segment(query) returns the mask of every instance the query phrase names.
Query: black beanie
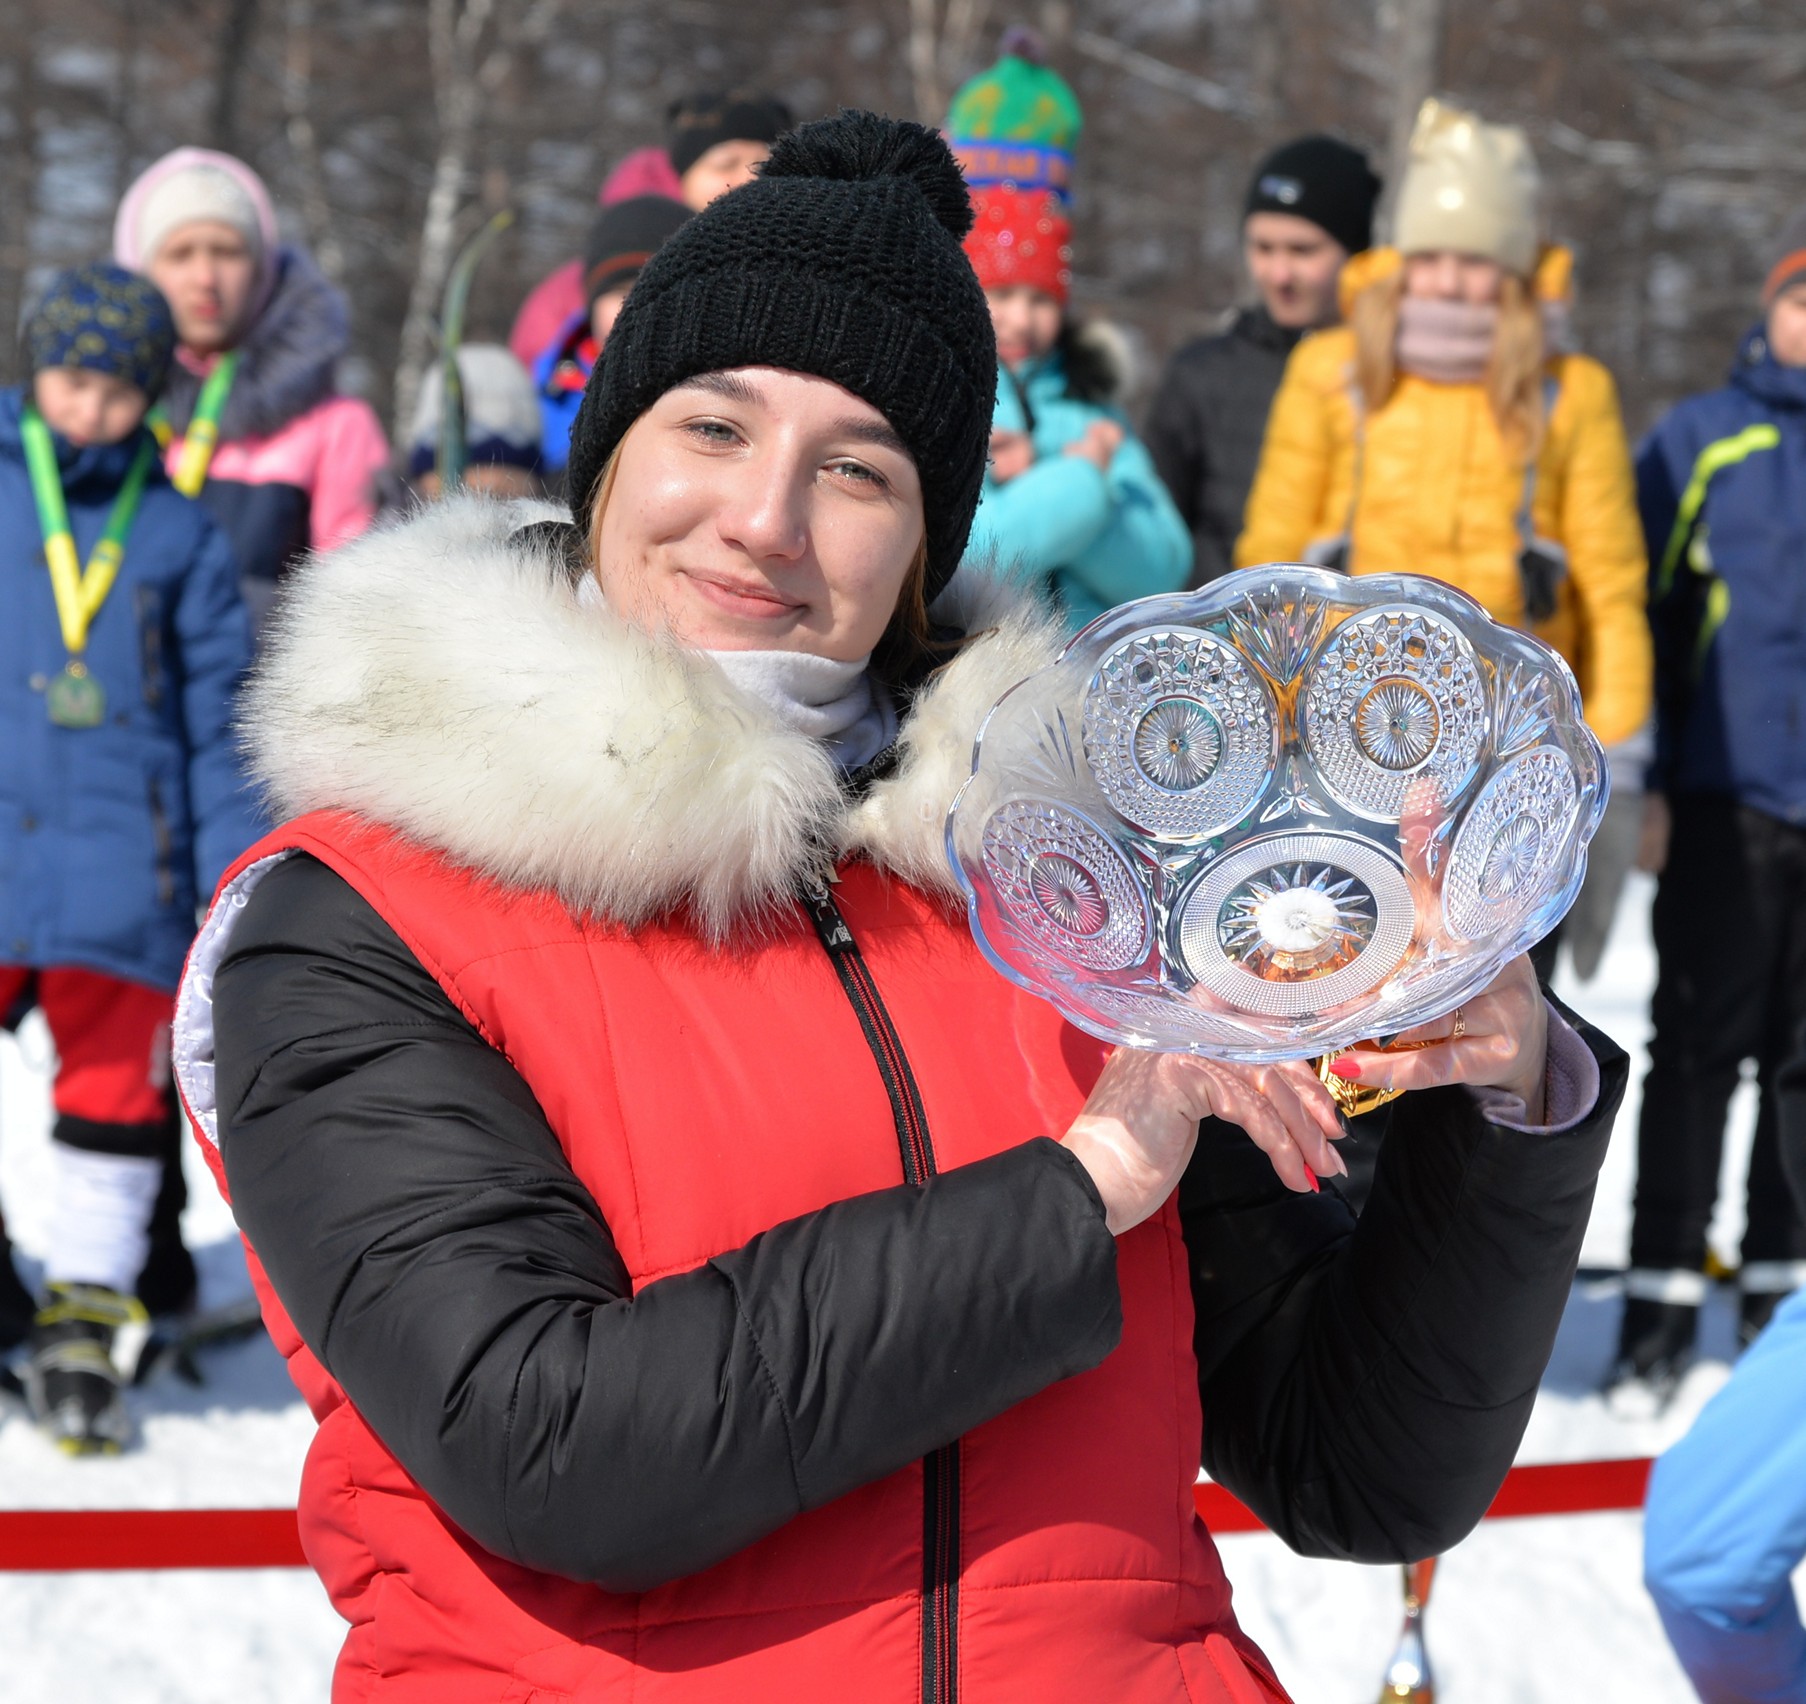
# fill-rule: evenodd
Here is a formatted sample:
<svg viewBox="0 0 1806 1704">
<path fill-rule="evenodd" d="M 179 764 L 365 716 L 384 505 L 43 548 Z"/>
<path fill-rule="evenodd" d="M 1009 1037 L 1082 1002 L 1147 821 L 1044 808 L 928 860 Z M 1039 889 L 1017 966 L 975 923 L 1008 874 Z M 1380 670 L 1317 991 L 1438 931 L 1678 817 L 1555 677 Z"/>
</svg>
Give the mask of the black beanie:
<svg viewBox="0 0 1806 1704">
<path fill-rule="evenodd" d="M 877 408 L 905 443 L 915 462 L 924 496 L 929 598 L 946 586 L 963 553 L 981 487 L 996 386 L 995 340 L 986 300 L 960 244 L 973 216 L 951 151 L 936 132 L 914 123 L 847 111 L 782 136 L 757 178 L 721 197 L 683 226 L 644 268 L 593 371 L 572 432 L 567 477 L 574 519 L 587 532 L 596 486 L 610 456 L 632 423 L 667 390 L 699 374 L 746 366 L 769 366 L 830 379 Z"/>
<path fill-rule="evenodd" d="M 1383 184 L 1360 149 L 1325 135 L 1313 135 L 1284 144 L 1266 157 L 1256 169 L 1245 203 L 1244 216 L 1259 212 L 1288 213 L 1314 222 L 1352 255 L 1371 246 L 1373 217 Z"/>
<path fill-rule="evenodd" d="M 710 149 L 728 140 L 772 143 L 795 122 L 788 104 L 773 96 L 739 94 L 705 90 L 674 102 L 668 112 L 668 151 L 674 168 L 680 177 Z"/>
<path fill-rule="evenodd" d="M 583 283 L 586 300 L 591 303 L 607 291 L 631 281 L 670 236 L 691 216 L 686 204 L 666 196 L 654 194 L 632 197 L 601 209 L 585 238 Z"/>
</svg>

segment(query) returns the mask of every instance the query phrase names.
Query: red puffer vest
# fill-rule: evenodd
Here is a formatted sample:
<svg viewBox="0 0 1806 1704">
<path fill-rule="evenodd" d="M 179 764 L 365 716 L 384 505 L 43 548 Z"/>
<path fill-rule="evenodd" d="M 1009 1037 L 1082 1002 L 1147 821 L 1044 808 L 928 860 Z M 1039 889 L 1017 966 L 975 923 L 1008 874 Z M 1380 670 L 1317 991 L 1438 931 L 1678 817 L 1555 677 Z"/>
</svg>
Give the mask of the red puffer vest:
<svg viewBox="0 0 1806 1704">
<path fill-rule="evenodd" d="M 1269 1704 L 1285 1695 L 1235 1621 L 1217 1550 L 1193 1511 L 1200 1428 L 1185 1247 L 1172 1205 L 1118 1241 L 1124 1338 L 1102 1366 L 1049 1388 L 919 1464 L 809 1513 L 712 1569 L 641 1594 L 619 1595 L 499 1560 L 456 1530 L 390 1454 L 304 1345 L 258 1272 L 271 1328 L 321 1425 L 304 1473 L 300 1516 L 306 1552 L 351 1626 L 334 1698 L 564 1704 L 865 1700 Z M 1065 1129 L 1101 1068 L 1102 1046 L 996 975 L 946 904 L 853 861 L 814 920 L 802 906 L 726 954 L 674 922 L 627 929 L 580 918 L 553 897 L 504 889 L 348 814 L 319 814 L 295 820 L 250 852 L 228 881 L 288 848 L 311 852 L 360 891 L 533 1090 L 580 1178 L 599 1203 L 636 1287 L 697 1266 L 786 1218 Z M 907 1077 L 919 1093 L 921 1116 L 894 1116 L 890 1090 Z"/>
</svg>

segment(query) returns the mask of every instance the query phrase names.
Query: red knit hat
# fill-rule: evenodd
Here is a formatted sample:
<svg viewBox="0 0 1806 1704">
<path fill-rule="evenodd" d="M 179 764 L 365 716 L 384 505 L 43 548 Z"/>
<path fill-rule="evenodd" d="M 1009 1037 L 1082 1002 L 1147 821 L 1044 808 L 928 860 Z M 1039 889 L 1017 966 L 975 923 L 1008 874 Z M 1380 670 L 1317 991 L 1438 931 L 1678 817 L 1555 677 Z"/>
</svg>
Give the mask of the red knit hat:
<svg viewBox="0 0 1806 1704">
<path fill-rule="evenodd" d="M 987 289 L 1019 285 L 1033 286 L 1066 303 L 1070 288 L 1071 227 L 1056 198 L 1045 190 L 1026 191 L 1003 185 L 974 191 L 971 196 L 974 225 L 963 244 L 981 285 Z"/>
</svg>

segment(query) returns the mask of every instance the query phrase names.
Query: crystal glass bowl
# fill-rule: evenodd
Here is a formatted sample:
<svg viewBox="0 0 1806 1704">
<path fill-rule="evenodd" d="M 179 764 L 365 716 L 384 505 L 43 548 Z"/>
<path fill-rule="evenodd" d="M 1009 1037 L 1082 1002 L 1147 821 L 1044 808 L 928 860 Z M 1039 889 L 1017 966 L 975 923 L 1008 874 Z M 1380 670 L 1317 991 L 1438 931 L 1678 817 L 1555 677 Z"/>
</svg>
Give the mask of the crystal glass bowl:
<svg viewBox="0 0 1806 1704">
<path fill-rule="evenodd" d="M 1495 623 L 1474 600 L 1438 581 L 1410 575 L 1346 577 L 1303 566 L 1277 565 L 1229 575 L 1196 592 L 1143 599 L 1116 609 L 1077 634 L 1053 665 L 1011 689 L 988 714 L 946 832 L 978 945 L 1003 975 L 1053 1002 L 1071 1021 L 1113 1042 L 1248 1061 L 1309 1057 L 1394 1033 L 1452 1011 L 1556 925 L 1577 894 L 1609 787 L 1602 749 L 1581 719 L 1578 689 L 1565 663 L 1540 641 Z"/>
</svg>

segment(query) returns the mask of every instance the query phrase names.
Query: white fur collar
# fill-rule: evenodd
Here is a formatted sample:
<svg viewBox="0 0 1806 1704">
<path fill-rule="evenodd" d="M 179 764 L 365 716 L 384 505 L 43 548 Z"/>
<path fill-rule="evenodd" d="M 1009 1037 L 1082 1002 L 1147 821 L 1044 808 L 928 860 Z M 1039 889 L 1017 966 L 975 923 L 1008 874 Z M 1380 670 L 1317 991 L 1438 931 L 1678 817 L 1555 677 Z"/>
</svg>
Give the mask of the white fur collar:
<svg viewBox="0 0 1806 1704">
<path fill-rule="evenodd" d="M 800 878 L 821 873 L 836 855 L 860 855 L 925 890 L 956 892 L 943 850 L 943 819 L 969 768 L 975 731 L 995 699 L 1058 652 L 1059 630 L 1030 605 L 976 577 L 950 618 L 976 636 L 920 693 L 901 727 L 901 759 L 893 773 L 850 804 L 824 747 L 784 726 L 703 658 L 635 630 L 598 605 L 583 606 L 550 546 L 509 537 L 530 521 L 563 517 L 551 507 L 459 497 L 306 562 L 294 573 L 246 696 L 242 718 L 254 771 L 278 817 L 338 808 L 378 821 L 512 886 L 551 889 L 573 908 L 631 924 L 687 906 L 712 938 L 786 900 Z"/>
</svg>

